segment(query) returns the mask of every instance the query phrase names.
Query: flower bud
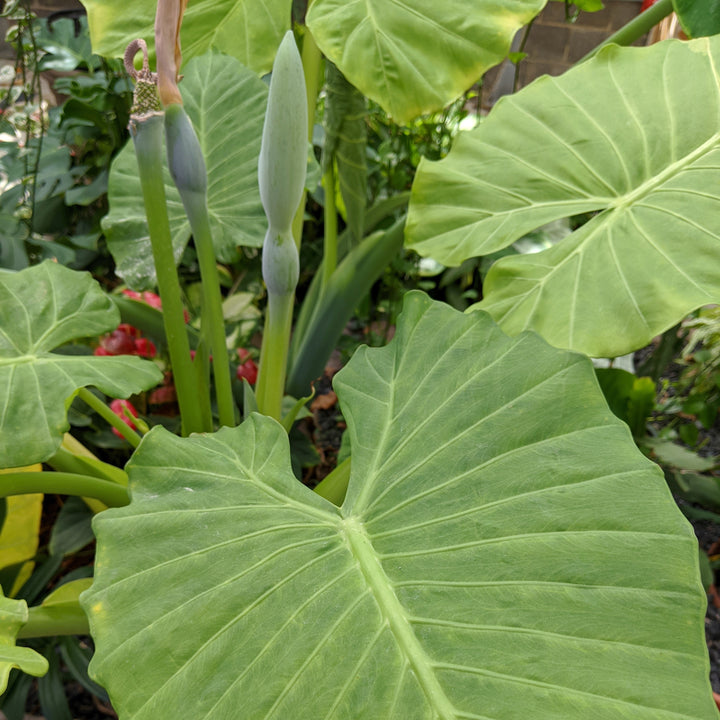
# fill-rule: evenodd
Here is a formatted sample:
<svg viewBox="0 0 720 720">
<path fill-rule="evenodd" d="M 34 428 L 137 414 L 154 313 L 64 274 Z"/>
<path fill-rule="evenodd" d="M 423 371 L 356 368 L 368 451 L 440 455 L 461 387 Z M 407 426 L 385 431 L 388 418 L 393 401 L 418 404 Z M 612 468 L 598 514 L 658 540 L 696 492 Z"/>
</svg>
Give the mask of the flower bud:
<svg viewBox="0 0 720 720">
<path fill-rule="evenodd" d="M 262 256 L 262 273 L 269 294 L 284 295 L 292 294 L 295 290 L 299 275 L 299 260 L 298 251 L 290 231 L 281 234 L 275 233 L 271 227 L 267 232 L 264 242 Z"/>
<path fill-rule="evenodd" d="M 165 107 L 165 127 L 168 163 L 172 178 L 181 196 L 183 203 L 187 207 L 188 199 L 187 195 L 193 193 L 201 195 L 204 199 L 207 189 L 207 173 L 203 155 L 198 138 L 189 118 L 182 105 L 172 104 Z"/>
<path fill-rule="evenodd" d="M 270 226 L 277 234 L 289 232 L 296 211 L 302 198 L 307 167 L 307 145 L 308 128 L 306 91 L 302 63 L 292 31 L 288 31 L 280 45 L 275 59 L 271 78 L 258 167 L 260 195 Z"/>
</svg>

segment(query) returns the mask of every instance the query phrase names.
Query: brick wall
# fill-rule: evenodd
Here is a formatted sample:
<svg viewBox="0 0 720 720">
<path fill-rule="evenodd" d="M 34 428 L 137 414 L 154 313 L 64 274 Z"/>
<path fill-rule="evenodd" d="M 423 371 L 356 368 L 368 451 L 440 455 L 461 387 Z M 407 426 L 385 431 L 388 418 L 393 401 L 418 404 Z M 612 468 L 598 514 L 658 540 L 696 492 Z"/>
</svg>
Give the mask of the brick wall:
<svg viewBox="0 0 720 720">
<path fill-rule="evenodd" d="M 574 23 L 566 21 L 564 2 L 550 1 L 532 25 L 524 49 L 528 56 L 518 66 L 518 87 L 522 87 L 543 74 L 558 75 L 563 73 L 595 47 L 638 14 L 640 9 L 640 0 L 604 0 L 605 9 L 592 13 L 582 12 Z M 512 92 L 515 69 L 509 62 L 489 71 L 484 77 L 483 105 L 487 110 L 500 96 Z M 519 32 L 513 45 L 514 50 L 518 50 L 523 32 Z"/>
</svg>

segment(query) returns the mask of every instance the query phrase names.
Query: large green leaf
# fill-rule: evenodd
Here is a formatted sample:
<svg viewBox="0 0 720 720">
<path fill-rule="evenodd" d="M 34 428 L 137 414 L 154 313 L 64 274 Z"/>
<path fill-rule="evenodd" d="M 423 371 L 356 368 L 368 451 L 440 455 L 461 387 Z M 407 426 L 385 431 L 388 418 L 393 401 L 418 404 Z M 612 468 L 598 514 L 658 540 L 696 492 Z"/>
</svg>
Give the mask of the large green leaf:
<svg viewBox="0 0 720 720">
<path fill-rule="evenodd" d="M 25 601 L 5 597 L 0 587 L 0 695 L 6 689 L 10 671 L 14 668 L 18 668 L 29 674 L 36 676 L 43 676 L 48 671 L 48 662 L 43 656 L 30 648 L 15 646 L 15 640 L 19 631 L 28 619 L 28 609 Z"/>
<path fill-rule="evenodd" d="M 709 36 L 720 33 L 720 4 L 715 0 L 673 0 L 673 5 L 683 29 L 689 37 L 700 37 Z"/>
<path fill-rule="evenodd" d="M 102 357 L 54 354 L 51 350 L 74 339 L 99 335 L 117 327 L 120 319 L 118 310 L 88 273 L 76 272 L 50 261 L 16 273 L 0 274 L 0 467 L 14 467 L 42 461 L 52 456 L 62 441 L 63 433 L 68 429 L 67 408 L 77 388 L 93 385 L 112 397 L 127 398 L 132 394 L 149 388 L 162 381 L 162 374 L 155 364 L 137 357 Z"/>
<path fill-rule="evenodd" d="M 246 66 L 261 74 L 270 71 L 275 52 L 285 32 L 289 29 L 292 0 L 193 0 L 187 7 L 181 33 L 182 50 L 186 59 L 200 55 L 213 48 L 236 57 Z M 104 56 L 122 56 L 128 43 L 138 37 L 145 39 L 153 53 L 154 23 L 156 3 L 149 0 L 125 0 L 121 2 L 110 2 L 106 0 L 81 0 L 87 11 L 93 51 Z"/>
<path fill-rule="evenodd" d="M 551 343 L 597 356 L 619 356 L 642 346 L 698 306 L 720 300 L 720 264 L 707 260 L 720 252 L 719 188 L 720 136 L 717 119 L 720 112 L 720 37 L 687 42 L 671 41 L 648 48 L 610 48 L 559 78 L 543 77 L 514 96 L 503 98 L 478 129 L 461 136 L 447 158 L 437 163 L 421 163 L 413 190 L 408 226 L 409 246 L 446 264 L 458 264 L 469 256 L 490 254 L 549 221 L 594 210 L 597 216 L 558 244 L 539 254 L 508 257 L 498 261 L 487 276 L 482 304 L 510 334 L 532 327 Z"/>
<path fill-rule="evenodd" d="M 181 88 L 186 109 L 197 132 L 205 157 L 208 176 L 208 205 L 216 255 L 222 262 L 237 259 L 237 247 L 241 245 L 261 247 L 265 234 L 266 222 L 259 195 L 257 176 L 257 163 L 267 98 L 267 85 L 233 58 L 215 52 L 188 62 Z M 103 227 L 120 275 L 135 289 L 146 289 L 155 285 L 155 273 L 134 149 L 129 143 L 112 164 L 109 186 L 110 213 L 103 219 Z M 179 260 L 191 233 L 180 197 L 165 166 L 165 189 L 175 256 Z"/>
<path fill-rule="evenodd" d="M 307 14 L 307 22 L 319 47 L 355 87 L 382 106 L 398 123 L 406 122 L 423 113 L 441 109 L 475 83 L 487 69 L 501 62 L 506 56 L 516 31 L 540 12 L 547 0 L 413 0 L 314 0 Z"/>
<path fill-rule="evenodd" d="M 273 420 L 255 414 L 238 428 L 182 440 L 157 427 L 146 437 L 129 465 L 133 503 L 95 516 L 99 547 L 94 585 L 81 599 L 90 617 L 97 650 L 91 668 L 124 720 L 192 718 L 360 718 L 410 720 L 417 718 L 657 720 L 715 718 L 703 634 L 704 597 L 697 568 L 697 548 L 693 533 L 673 503 L 659 470 L 637 451 L 626 428 L 604 404 L 587 358 L 552 349 L 534 334 L 510 340 L 483 314 L 463 315 L 418 293 L 409 295 L 393 342 L 385 348 L 360 350 L 335 381 L 352 440 L 352 475 L 345 504 L 339 509 L 298 483 L 292 476 L 287 435 Z"/>
</svg>

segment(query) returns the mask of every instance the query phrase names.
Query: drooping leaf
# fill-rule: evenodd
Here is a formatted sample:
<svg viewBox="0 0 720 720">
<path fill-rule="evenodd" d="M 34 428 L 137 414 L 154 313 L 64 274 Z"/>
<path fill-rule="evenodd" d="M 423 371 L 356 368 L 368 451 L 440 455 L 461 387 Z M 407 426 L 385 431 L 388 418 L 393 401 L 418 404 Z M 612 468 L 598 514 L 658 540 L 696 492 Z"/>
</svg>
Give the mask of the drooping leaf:
<svg viewBox="0 0 720 720">
<path fill-rule="evenodd" d="M 367 177 L 366 160 L 367 128 L 365 120 L 367 109 L 365 97 L 353 87 L 333 64 L 328 62 L 326 66 L 326 106 L 323 122 L 325 130 L 325 144 L 323 150 L 323 163 L 325 171 L 331 163 L 336 162 L 338 179 L 347 223 L 357 244 L 364 236 L 364 221 L 367 193 Z"/>
<path fill-rule="evenodd" d="M 431 0 L 314 0 L 307 14 L 307 24 L 321 50 L 362 93 L 378 103 L 399 123 L 404 123 L 423 113 L 440 110 L 474 84 L 486 70 L 504 60 L 516 31 L 540 12 L 547 0 L 446 0 L 441 3 Z"/>
<path fill-rule="evenodd" d="M 0 464 L 4 467 L 16 467 L 48 459 L 61 444 L 64 431 L 68 429 L 67 408 L 77 389 L 91 384 L 112 397 L 124 398 L 153 386 L 162 380 L 162 374 L 154 363 L 135 357 L 100 357 L 56 354 L 50 351 L 74 339 L 99 335 L 116 328 L 119 323 L 119 314 L 114 304 L 88 273 L 77 272 L 49 261 L 13 274 L 0 274 Z"/>
<path fill-rule="evenodd" d="M 241 245 L 261 247 L 267 226 L 258 191 L 257 165 L 267 94 L 267 86 L 234 58 L 216 53 L 209 53 L 188 63 L 184 70 L 185 76 L 180 86 L 186 110 L 197 132 L 205 157 L 208 176 L 208 207 L 215 251 L 219 261 L 231 261 L 237 258 L 237 247 Z M 137 291 L 155 286 L 155 273 L 134 149 L 130 143 L 121 152 L 112 164 L 109 185 L 110 212 L 103 220 L 103 228 L 117 265 L 117 272 Z M 182 203 L 169 173 L 165 166 L 165 190 L 175 257 L 178 262 L 191 233 Z"/>
<path fill-rule="evenodd" d="M 394 340 L 386 348 L 359 350 L 335 379 L 353 450 L 350 484 L 344 506 L 338 508 L 293 480 L 286 433 L 271 419 L 254 414 L 239 427 L 182 440 L 157 427 L 147 435 L 129 465 L 133 503 L 103 512 L 93 520 L 99 545 L 94 585 L 81 600 L 90 617 L 97 652 L 90 669 L 124 719 L 235 718 L 239 707 L 247 718 L 476 718 L 545 720 L 715 718 L 703 633 L 704 597 L 697 568 L 697 546 L 691 529 L 676 508 L 658 469 L 637 451 L 627 430 L 603 402 L 588 359 L 551 348 L 534 334 L 508 339 L 484 313 L 464 315 L 415 292 L 407 297 Z"/>
<path fill-rule="evenodd" d="M 290 25 L 291 0 L 196 0 L 188 4 L 181 32 L 181 44 L 184 58 L 189 59 L 214 48 L 234 57 L 260 75 L 270 71 L 276 48 Z M 93 51 L 99 55 L 121 57 L 131 39 L 144 38 L 154 55 L 153 40 L 156 3 L 145 0 L 127 0 L 123 2 L 108 2 L 104 0 L 81 0 L 87 11 Z"/>
<path fill-rule="evenodd" d="M 515 95 L 502 99 L 478 129 L 461 136 L 445 160 L 421 164 L 415 183 L 408 222 L 409 246 L 446 264 L 458 264 L 468 257 L 491 253 L 550 220 L 592 211 L 598 214 L 564 240 L 542 253 L 504 258 L 494 264 L 484 284 L 482 305 L 511 334 L 532 327 L 554 345 L 575 349 L 596 357 L 616 357 L 637 349 L 702 305 L 720 300 L 720 265 L 709 261 L 720 249 L 717 170 L 720 151 L 717 119 L 720 108 L 720 37 L 687 42 L 669 41 L 646 48 L 610 48 L 558 78 L 543 77 Z"/>
<path fill-rule="evenodd" d="M 0 694 L 2 694 L 7 686 L 10 671 L 14 668 L 18 668 L 27 673 L 34 676 L 41 676 L 47 672 L 48 668 L 47 660 L 41 655 L 30 648 L 15 646 L 15 640 L 19 631 L 28 620 L 28 609 L 25 601 L 5 598 L 0 588 Z"/>
<path fill-rule="evenodd" d="M 710 36 L 720 33 L 720 5 L 714 0 L 673 0 L 673 6 L 684 31 L 689 37 L 701 37 Z"/>
</svg>

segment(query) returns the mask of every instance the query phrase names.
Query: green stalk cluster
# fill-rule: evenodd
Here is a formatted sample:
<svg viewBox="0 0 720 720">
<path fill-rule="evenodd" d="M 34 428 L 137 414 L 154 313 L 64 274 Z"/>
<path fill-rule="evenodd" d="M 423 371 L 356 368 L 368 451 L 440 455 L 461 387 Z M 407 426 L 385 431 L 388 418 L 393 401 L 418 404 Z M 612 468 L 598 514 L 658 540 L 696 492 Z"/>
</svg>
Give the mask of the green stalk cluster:
<svg viewBox="0 0 720 720">
<path fill-rule="evenodd" d="M 165 109 L 165 128 L 168 162 L 171 175 L 181 197 L 192 231 L 200 267 L 203 298 L 203 332 L 213 356 L 213 367 L 216 395 L 220 424 L 233 427 L 235 423 L 235 408 L 232 393 L 230 369 L 227 349 L 219 279 L 212 240 L 207 203 L 207 173 L 203 155 L 197 135 L 183 106 L 179 104 L 170 104 Z"/>
<path fill-rule="evenodd" d="M 189 344 L 185 327 L 181 290 L 175 266 L 162 172 L 163 120 L 153 74 L 148 70 L 147 49 L 144 41 L 136 40 L 128 46 L 125 56 L 126 68 L 136 81 L 135 100 L 131 116 L 130 128 L 135 148 L 159 289 L 163 304 L 163 320 L 182 420 L 183 435 L 211 429 L 205 426 L 198 398 L 202 395 L 198 390 L 197 381 L 192 367 Z M 138 49 L 143 51 L 144 59 L 142 71 L 135 71 L 132 61 Z"/>
<path fill-rule="evenodd" d="M 280 45 L 275 60 L 271 79 L 258 168 L 260 195 L 269 225 L 264 242 L 262 261 L 263 276 L 268 292 L 268 303 L 257 390 L 258 409 L 262 412 L 280 420 L 285 379 L 295 290 L 299 273 L 299 260 L 297 247 L 292 234 L 293 219 L 303 197 L 307 162 L 308 112 L 303 64 L 293 35 L 289 30 Z"/>
</svg>

